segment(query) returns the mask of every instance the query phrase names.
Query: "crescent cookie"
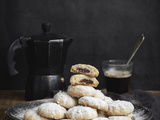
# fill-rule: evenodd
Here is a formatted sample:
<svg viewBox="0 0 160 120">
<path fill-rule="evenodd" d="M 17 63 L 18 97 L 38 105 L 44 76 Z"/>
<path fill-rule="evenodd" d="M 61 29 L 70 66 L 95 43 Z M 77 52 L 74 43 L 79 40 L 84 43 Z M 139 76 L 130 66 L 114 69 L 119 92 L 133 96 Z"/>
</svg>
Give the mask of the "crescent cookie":
<svg viewBox="0 0 160 120">
<path fill-rule="evenodd" d="M 104 117 L 98 117 L 96 118 L 92 119 L 94 120 L 110 120 L 108 118 Z"/>
<path fill-rule="evenodd" d="M 84 85 L 88 86 L 97 87 L 99 83 L 95 77 L 92 77 L 80 74 L 75 75 L 71 76 L 70 81 L 71 85 Z"/>
<path fill-rule="evenodd" d="M 38 114 L 44 117 L 54 119 L 58 119 L 65 118 L 66 109 L 63 107 L 62 107 L 56 103 L 54 103 L 48 102 L 50 103 L 45 103 L 41 104 L 38 108 Z"/>
<path fill-rule="evenodd" d="M 107 115 L 112 116 L 126 116 L 133 112 L 134 108 L 133 104 L 131 102 L 125 101 L 115 100 L 117 101 L 114 101 L 108 104 L 108 110 Z"/>
<path fill-rule="evenodd" d="M 67 118 L 71 119 L 82 120 L 93 119 L 97 117 L 98 115 L 97 114 L 97 110 L 89 107 L 83 106 L 76 106 L 71 108 L 67 111 L 66 116 Z"/>
<path fill-rule="evenodd" d="M 77 64 L 72 66 L 70 71 L 73 73 L 77 73 L 87 75 L 92 77 L 96 77 L 100 74 L 99 73 L 98 69 L 97 69 L 93 66 L 85 64 Z"/>
<path fill-rule="evenodd" d="M 81 106 L 82 105 L 94 108 L 105 111 L 107 112 L 108 110 L 108 104 L 104 101 L 98 98 L 86 96 L 82 97 L 78 100 L 78 102 Z"/>
<path fill-rule="evenodd" d="M 27 120 L 49 120 L 49 119 L 42 117 L 39 115 L 38 115 L 37 111 L 38 107 L 31 109 L 24 114 L 24 119 Z"/>
<path fill-rule="evenodd" d="M 109 120 L 132 120 L 130 117 L 126 116 L 113 116 L 109 117 Z"/>
<path fill-rule="evenodd" d="M 70 108 L 77 105 L 78 104 L 78 100 L 77 99 L 70 96 L 67 92 L 63 92 L 59 91 L 54 97 L 53 100 L 54 102 L 62 106 L 62 107 L 69 108 Z"/>
<path fill-rule="evenodd" d="M 71 85 L 67 87 L 69 88 L 67 90 L 68 94 L 72 96 L 73 97 L 77 97 L 80 98 L 78 97 L 89 96 L 94 96 L 95 94 L 95 89 L 94 88 L 90 86 L 77 85 L 75 86 Z"/>
</svg>

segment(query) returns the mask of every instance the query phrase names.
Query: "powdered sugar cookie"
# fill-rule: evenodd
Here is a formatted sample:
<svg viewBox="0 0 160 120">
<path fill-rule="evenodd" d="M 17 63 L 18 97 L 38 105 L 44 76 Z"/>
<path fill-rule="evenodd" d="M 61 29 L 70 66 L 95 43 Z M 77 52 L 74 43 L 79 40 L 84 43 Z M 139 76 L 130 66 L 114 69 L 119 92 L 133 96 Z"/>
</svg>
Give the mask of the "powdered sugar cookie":
<svg viewBox="0 0 160 120">
<path fill-rule="evenodd" d="M 41 104 L 38 108 L 38 114 L 42 116 L 47 118 L 58 119 L 65 118 L 66 109 L 63 107 L 62 107 L 56 103 L 54 103 L 48 102 L 50 103 L 45 103 Z"/>
<path fill-rule="evenodd" d="M 93 119 L 97 117 L 98 116 L 97 113 L 96 109 L 90 108 L 91 107 L 80 106 L 76 106 L 71 108 L 67 111 L 66 116 L 67 118 L 71 119 L 82 120 Z"/>
<path fill-rule="evenodd" d="M 75 120 L 73 119 L 60 119 L 63 120 Z"/>
<path fill-rule="evenodd" d="M 95 96 L 93 97 L 99 98 L 107 103 L 111 103 L 113 100 L 109 97 L 105 96 L 101 91 L 102 90 L 96 90 Z"/>
<path fill-rule="evenodd" d="M 68 94 L 72 96 L 73 97 L 77 97 L 80 98 L 78 97 L 89 96 L 94 96 L 95 94 L 95 89 L 94 88 L 90 86 L 77 85 L 75 86 L 71 85 L 67 87 L 69 88 L 67 90 Z"/>
<path fill-rule="evenodd" d="M 95 77 L 92 77 L 80 74 L 75 75 L 71 76 L 70 81 L 71 85 L 84 85 L 88 86 L 97 87 L 99 83 Z"/>
<path fill-rule="evenodd" d="M 105 102 L 109 104 L 109 103 L 113 102 L 112 98 L 105 96 L 104 99 Z"/>
<path fill-rule="evenodd" d="M 126 115 L 131 118 L 134 116 L 131 114 L 133 113 Z"/>
<path fill-rule="evenodd" d="M 94 120 L 110 120 L 108 118 L 104 117 L 98 117 L 96 118 L 92 119 Z"/>
<path fill-rule="evenodd" d="M 74 119 L 69 119 L 65 118 L 67 119 L 60 119 L 63 120 L 76 120 Z"/>
<path fill-rule="evenodd" d="M 101 110 L 106 111 L 107 113 L 108 109 L 108 104 L 104 101 L 98 98 L 86 96 L 82 97 L 78 100 L 78 102 L 81 106 L 82 105 L 87 106 Z"/>
<path fill-rule="evenodd" d="M 38 107 L 35 108 L 31 109 L 24 114 L 24 119 L 27 120 L 50 120 L 48 119 L 43 117 L 37 114 L 39 113 L 37 113 Z"/>
<path fill-rule="evenodd" d="M 55 96 L 54 95 L 53 101 L 62 106 L 66 108 L 70 108 L 77 105 L 78 104 L 78 100 L 77 99 L 72 97 L 66 92 L 59 91 Z"/>
<path fill-rule="evenodd" d="M 115 100 L 117 101 L 114 101 L 108 104 L 108 110 L 107 115 L 112 116 L 126 116 L 133 112 L 134 108 L 134 107 L 131 102 L 125 101 Z"/>
<path fill-rule="evenodd" d="M 93 66 L 85 64 L 77 64 L 72 66 L 70 71 L 74 73 L 77 73 L 87 75 L 92 77 L 96 77 L 100 74 L 99 73 L 98 69 L 97 69 Z"/>
<path fill-rule="evenodd" d="M 130 117 L 126 116 L 113 116 L 109 117 L 109 120 L 132 120 Z"/>
<path fill-rule="evenodd" d="M 101 92 L 101 90 L 96 89 L 96 91 L 94 97 L 99 98 L 103 100 L 105 99 L 105 95 Z"/>
</svg>

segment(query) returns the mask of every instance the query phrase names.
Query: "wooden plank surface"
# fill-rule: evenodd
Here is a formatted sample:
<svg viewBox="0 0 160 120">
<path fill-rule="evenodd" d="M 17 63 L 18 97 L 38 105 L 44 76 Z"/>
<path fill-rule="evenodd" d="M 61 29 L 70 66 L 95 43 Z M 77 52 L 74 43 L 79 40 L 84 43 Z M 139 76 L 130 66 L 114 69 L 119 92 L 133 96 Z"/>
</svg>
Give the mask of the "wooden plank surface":
<svg viewBox="0 0 160 120">
<path fill-rule="evenodd" d="M 20 103 L 25 102 L 25 91 L 23 90 L 0 90 L 0 120 L 11 120 L 6 114 L 7 109 L 12 106 Z"/>
<path fill-rule="evenodd" d="M 0 90 L 0 107 L 7 107 L 20 103 L 25 102 L 25 91 L 23 90 Z"/>
<path fill-rule="evenodd" d="M 7 109 L 12 106 L 20 103 L 26 102 L 25 99 L 25 91 L 23 90 L 0 90 L 0 120 L 11 120 L 6 114 Z M 146 91 L 149 92 L 156 94 L 159 98 L 160 100 L 160 91 Z"/>
</svg>

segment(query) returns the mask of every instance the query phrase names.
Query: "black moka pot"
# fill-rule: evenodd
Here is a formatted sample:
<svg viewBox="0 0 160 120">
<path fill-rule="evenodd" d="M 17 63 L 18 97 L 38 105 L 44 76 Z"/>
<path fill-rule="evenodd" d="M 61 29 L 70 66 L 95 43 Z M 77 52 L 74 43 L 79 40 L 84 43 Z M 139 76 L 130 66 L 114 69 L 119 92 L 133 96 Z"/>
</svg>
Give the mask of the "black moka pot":
<svg viewBox="0 0 160 120">
<path fill-rule="evenodd" d="M 13 59 L 14 59 L 14 56 L 16 49 L 20 48 L 25 47 L 25 52 L 27 60 L 28 66 L 28 76 L 26 85 L 25 94 L 26 100 L 32 100 L 45 98 L 50 96 L 52 92 L 52 90 L 64 90 L 66 86 L 65 85 L 63 74 L 64 65 L 66 60 L 67 52 L 69 46 L 73 40 L 72 38 L 59 35 L 51 33 L 50 30 L 51 24 L 49 23 L 43 23 L 42 25 L 43 33 L 36 35 L 35 35 L 28 37 L 21 37 L 13 42 L 9 48 L 8 57 L 9 70 L 11 75 L 14 75 L 18 73 L 15 69 L 14 67 L 15 63 Z"/>
</svg>

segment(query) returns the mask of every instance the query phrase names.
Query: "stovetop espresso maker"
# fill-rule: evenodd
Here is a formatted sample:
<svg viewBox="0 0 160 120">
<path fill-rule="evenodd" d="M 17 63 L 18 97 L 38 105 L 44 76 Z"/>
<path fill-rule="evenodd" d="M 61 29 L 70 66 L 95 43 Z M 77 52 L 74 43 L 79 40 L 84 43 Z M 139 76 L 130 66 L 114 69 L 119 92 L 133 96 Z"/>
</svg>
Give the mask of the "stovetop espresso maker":
<svg viewBox="0 0 160 120">
<path fill-rule="evenodd" d="M 35 35 L 28 37 L 21 37 L 13 42 L 10 47 L 9 49 L 8 56 L 8 61 L 10 74 L 14 75 L 18 73 L 18 72 L 14 67 L 15 64 L 14 59 L 15 51 L 20 48 L 25 47 L 25 52 L 28 65 L 28 75 L 25 92 L 25 96 L 26 100 L 33 100 L 40 99 L 48 97 L 52 94 L 52 90 L 63 90 L 66 88 L 63 74 L 64 66 L 66 61 L 67 51 L 69 46 L 73 40 L 72 38 L 55 34 L 50 32 L 51 23 L 43 23 L 42 25 L 43 33 L 36 35 Z"/>
</svg>

